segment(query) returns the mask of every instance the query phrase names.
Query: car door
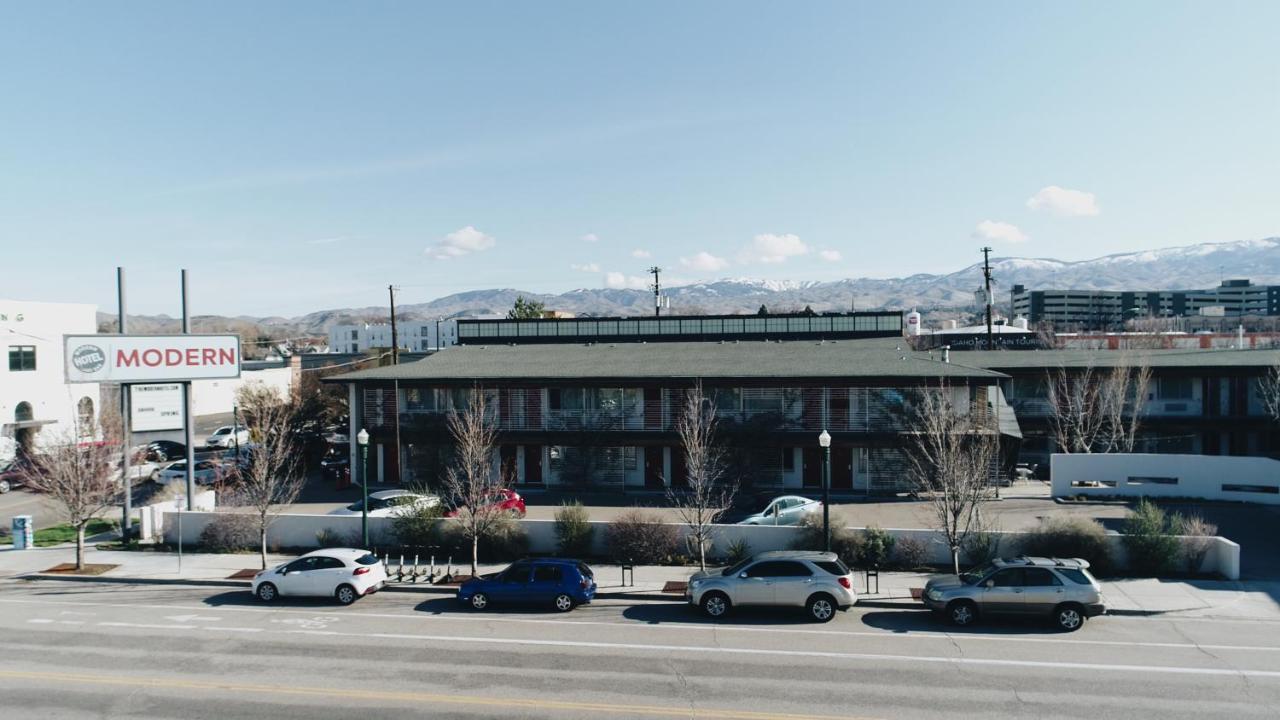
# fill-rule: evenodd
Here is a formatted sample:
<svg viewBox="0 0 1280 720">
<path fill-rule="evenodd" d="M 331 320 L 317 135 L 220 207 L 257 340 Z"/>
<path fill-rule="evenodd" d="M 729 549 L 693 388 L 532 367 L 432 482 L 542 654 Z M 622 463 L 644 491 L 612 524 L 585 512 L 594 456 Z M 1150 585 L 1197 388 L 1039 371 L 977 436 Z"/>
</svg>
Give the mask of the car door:
<svg viewBox="0 0 1280 720">
<path fill-rule="evenodd" d="M 562 587 L 564 575 L 564 567 L 558 564 L 546 563 L 542 564 L 534 564 L 532 572 L 532 578 L 527 595 L 529 602 L 541 604 L 551 603 L 555 597 L 562 591 Z"/>
<path fill-rule="evenodd" d="M 320 596 L 326 596 L 334 594 L 338 585 L 342 583 L 349 575 L 347 566 L 341 559 L 333 557 L 318 557 L 314 569 L 310 571 L 312 576 L 310 584 L 312 594 Z"/>
<path fill-rule="evenodd" d="M 784 509 L 782 510 L 780 524 L 789 525 L 795 525 L 799 523 L 804 514 L 804 500 L 793 497 L 784 499 Z"/>
<path fill-rule="evenodd" d="M 525 602 L 530 582 L 531 565 L 527 563 L 515 563 L 509 567 L 500 575 L 499 582 L 495 583 L 492 595 L 495 599 L 505 602 Z"/>
<path fill-rule="evenodd" d="M 1023 568 L 1006 568 L 996 572 L 985 581 L 982 596 L 982 611 L 993 613 L 1019 613 L 1023 612 L 1024 603 Z"/>
<path fill-rule="evenodd" d="M 782 507 L 781 499 L 769 504 L 761 514 L 760 524 L 771 525 L 775 525 L 779 524 L 779 512 Z"/>
<path fill-rule="evenodd" d="M 731 600 L 735 605 L 767 605 L 774 603 L 774 583 L 777 571 L 776 565 L 781 564 L 776 561 L 763 561 L 752 565 L 744 569 L 737 580 Z"/>
<path fill-rule="evenodd" d="M 1065 598 L 1065 588 L 1061 580 L 1052 572 L 1046 568 L 1040 567 L 1030 567 L 1024 569 L 1024 575 L 1023 612 L 1049 614 Z"/>
<path fill-rule="evenodd" d="M 774 563 L 772 581 L 774 597 L 773 604 L 796 606 L 800 606 L 805 603 L 812 592 L 814 579 L 812 571 L 803 563 L 795 561 L 780 561 Z"/>
<path fill-rule="evenodd" d="M 310 594 L 309 584 L 314 578 L 310 573 L 314 570 L 317 557 L 304 557 L 296 560 L 286 565 L 277 585 L 280 595 L 305 595 Z"/>
</svg>

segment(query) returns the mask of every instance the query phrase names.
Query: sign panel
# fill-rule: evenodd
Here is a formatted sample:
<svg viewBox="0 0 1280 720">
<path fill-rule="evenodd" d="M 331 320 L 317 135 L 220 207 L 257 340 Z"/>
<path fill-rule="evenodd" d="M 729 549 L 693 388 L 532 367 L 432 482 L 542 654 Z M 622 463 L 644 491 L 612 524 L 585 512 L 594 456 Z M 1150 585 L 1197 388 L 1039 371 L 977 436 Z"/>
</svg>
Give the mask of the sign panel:
<svg viewBox="0 0 1280 720">
<path fill-rule="evenodd" d="M 130 404 L 130 419 L 131 429 L 136 432 L 145 432 L 183 429 L 184 414 L 182 385 L 177 383 L 168 384 L 138 384 L 130 386 L 131 395 Z"/>
<path fill-rule="evenodd" d="M 65 372 L 68 383 L 137 382 L 171 382 L 204 379 L 221 379 L 238 378 L 240 374 L 240 338 L 236 335 L 65 335 L 64 340 Z"/>
</svg>

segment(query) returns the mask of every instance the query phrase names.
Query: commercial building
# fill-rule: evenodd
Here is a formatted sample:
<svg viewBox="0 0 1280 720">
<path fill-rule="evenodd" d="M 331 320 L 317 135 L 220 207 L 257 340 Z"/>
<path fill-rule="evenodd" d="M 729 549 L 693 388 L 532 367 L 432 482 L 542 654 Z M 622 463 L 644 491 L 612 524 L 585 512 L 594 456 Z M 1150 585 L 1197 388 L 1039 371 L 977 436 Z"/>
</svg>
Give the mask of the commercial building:
<svg viewBox="0 0 1280 720">
<path fill-rule="evenodd" d="M 96 333 L 96 305 L 84 304 L 48 303 L 0 299 L 0 334 L 7 361 L 0 370 L 0 462 L 12 456 L 19 445 L 30 449 L 68 433 L 75 433 L 78 426 L 90 427 L 98 416 L 100 401 L 98 384 L 66 384 L 64 370 L 63 334 Z"/>
<path fill-rule="evenodd" d="M 1078 326 L 1088 329 L 1107 329 L 1121 326 L 1126 320 L 1145 317 L 1182 317 L 1198 315 L 1230 317 L 1280 315 L 1280 285 L 1255 285 L 1246 279 L 1223 280 L 1219 287 L 1202 290 L 1144 291 L 1070 290 L 1031 290 L 1022 285 L 1014 285 L 1011 291 L 1012 315 L 1028 318 L 1032 323 L 1052 323 L 1057 326 Z"/>
<path fill-rule="evenodd" d="M 427 352 L 457 344 L 457 321 L 450 319 L 425 321 L 403 320 L 397 323 L 396 341 L 402 351 Z M 360 354 L 376 348 L 390 348 L 393 343 L 390 323 L 374 324 L 362 323 L 336 325 L 329 328 L 329 351 L 333 353 Z"/>
</svg>

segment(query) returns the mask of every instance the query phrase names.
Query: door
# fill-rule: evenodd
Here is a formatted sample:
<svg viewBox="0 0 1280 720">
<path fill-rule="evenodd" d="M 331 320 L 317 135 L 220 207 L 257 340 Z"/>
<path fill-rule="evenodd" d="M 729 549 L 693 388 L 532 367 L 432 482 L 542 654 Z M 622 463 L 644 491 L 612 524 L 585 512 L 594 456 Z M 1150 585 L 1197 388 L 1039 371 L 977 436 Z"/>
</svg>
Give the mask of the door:
<svg viewBox="0 0 1280 720">
<path fill-rule="evenodd" d="M 664 458 L 663 447 L 644 447 L 645 477 L 645 488 L 650 489 L 661 489 L 665 486 L 663 476 L 664 470 Z"/>
<path fill-rule="evenodd" d="M 821 488 L 822 458 L 820 448 L 812 447 L 804 447 L 802 454 L 802 483 L 804 488 Z"/>
<path fill-rule="evenodd" d="M 813 575 L 809 568 L 802 563 L 794 561 L 784 561 L 775 563 L 773 581 L 774 603 L 780 605 L 803 606 L 812 592 L 813 586 Z"/>
<path fill-rule="evenodd" d="M 500 460 L 500 475 L 504 485 L 521 482 L 522 478 L 519 477 L 516 453 L 516 446 L 510 445 L 501 445 L 499 448 Z"/>
<path fill-rule="evenodd" d="M 831 463 L 831 489 L 839 489 L 852 490 L 853 468 L 853 447 L 832 446 L 831 451 L 832 456 Z"/>
<path fill-rule="evenodd" d="M 345 564 L 339 558 L 325 557 L 318 557 L 313 569 L 307 572 L 311 577 L 308 582 L 310 589 L 310 595 L 325 596 L 334 594 L 338 585 L 345 581 L 349 576 L 349 571 Z"/>
<path fill-rule="evenodd" d="M 542 454 L 543 448 L 539 445 L 523 445 L 525 481 L 528 484 L 541 484 L 543 480 Z"/>
<path fill-rule="evenodd" d="M 283 574 L 277 580 L 277 589 L 281 595 L 307 595 L 312 593 L 311 586 L 315 579 L 314 573 L 317 557 L 305 557 L 294 561 L 285 566 Z"/>
<path fill-rule="evenodd" d="M 688 481 L 686 471 L 685 452 L 683 447 L 678 446 L 671 448 L 671 460 L 672 472 L 671 485 L 674 487 L 687 487 Z"/>
<path fill-rule="evenodd" d="M 774 603 L 774 590 L 773 585 L 777 571 L 775 566 L 783 564 L 777 561 L 764 561 L 753 565 L 745 569 L 735 585 L 735 591 L 731 600 L 736 605 L 765 605 Z"/>
<path fill-rule="evenodd" d="M 779 518 L 777 524 L 782 525 L 797 525 L 801 520 L 808 510 L 804 499 L 797 497 L 788 497 L 778 500 L 779 512 Z"/>
<path fill-rule="evenodd" d="M 557 564 L 538 564 L 533 566 L 532 578 L 527 595 L 527 601 L 539 604 L 550 604 L 562 590 L 564 567 Z"/>
<path fill-rule="evenodd" d="M 1052 572 L 1046 568 L 1032 567 L 1023 569 L 1023 579 L 1024 589 L 1023 596 L 1024 612 L 1049 614 L 1065 597 L 1065 588 L 1061 580 Z"/>
<path fill-rule="evenodd" d="M 531 567 L 529 563 L 516 563 L 503 572 L 498 583 L 494 583 L 494 589 L 491 595 L 494 599 L 504 602 L 525 602 L 529 590 Z"/>
<path fill-rule="evenodd" d="M 984 588 L 981 611 L 996 613 L 1019 613 L 1024 611 L 1024 603 L 1023 568 L 1007 568 L 996 573 L 985 582 L 992 586 Z"/>
</svg>

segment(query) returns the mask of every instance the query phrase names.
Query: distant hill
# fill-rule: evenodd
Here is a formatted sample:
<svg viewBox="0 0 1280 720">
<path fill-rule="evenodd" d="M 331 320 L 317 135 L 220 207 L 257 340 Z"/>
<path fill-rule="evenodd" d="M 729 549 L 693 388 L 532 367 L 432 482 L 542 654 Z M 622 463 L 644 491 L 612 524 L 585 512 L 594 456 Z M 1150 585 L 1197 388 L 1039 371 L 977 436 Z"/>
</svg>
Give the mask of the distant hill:
<svg viewBox="0 0 1280 720">
<path fill-rule="evenodd" d="M 1280 284 L 1280 236 L 1267 239 L 1198 245 L 1110 255 L 1090 260 L 1072 262 L 1041 258 L 996 257 L 992 262 L 998 300 L 1006 300 L 1014 283 L 1037 289 L 1196 289 L 1216 286 L 1223 277 L 1248 278 L 1258 284 Z M 973 291 L 982 285 L 981 264 L 943 275 L 920 274 L 899 278 L 854 278 L 828 282 L 725 279 L 664 289 L 674 314 L 755 312 L 763 303 L 774 313 L 811 307 L 816 311 L 880 309 L 962 310 L 973 305 Z M 397 308 L 406 321 L 507 312 L 519 295 L 543 301 L 547 307 L 587 315 L 631 315 L 652 313 L 653 294 L 640 290 L 582 288 L 559 294 L 536 293 L 514 289 L 472 290 Z M 199 332 L 238 332 L 244 335 L 269 334 L 278 337 L 325 334 L 332 324 L 386 320 L 386 306 L 324 310 L 293 318 L 197 316 L 192 323 Z M 134 332 L 176 331 L 181 323 L 166 316 L 130 316 Z M 100 323 L 114 322 L 114 315 L 99 313 Z"/>
</svg>

